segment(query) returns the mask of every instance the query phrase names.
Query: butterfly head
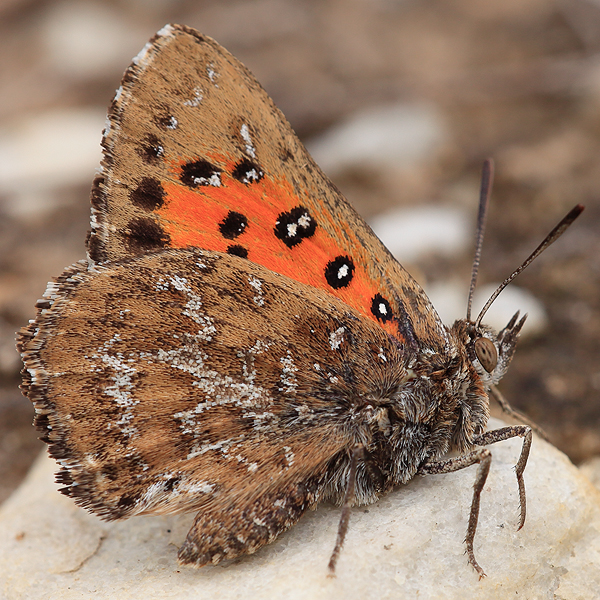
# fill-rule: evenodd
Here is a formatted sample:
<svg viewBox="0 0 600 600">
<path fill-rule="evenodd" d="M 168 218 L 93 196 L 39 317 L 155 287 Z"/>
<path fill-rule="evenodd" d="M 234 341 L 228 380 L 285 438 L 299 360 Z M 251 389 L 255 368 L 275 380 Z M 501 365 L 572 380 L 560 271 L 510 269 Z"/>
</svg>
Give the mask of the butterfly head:
<svg viewBox="0 0 600 600">
<path fill-rule="evenodd" d="M 461 376 L 457 378 L 456 397 L 458 401 L 458 408 L 454 425 L 451 444 L 457 450 L 464 451 L 472 445 L 474 437 L 482 433 L 489 419 L 489 404 L 488 391 L 491 386 L 497 384 L 506 372 L 513 357 L 520 332 L 527 316 L 520 318 L 518 311 L 501 331 L 497 332 L 491 327 L 466 319 L 457 320 L 449 330 L 458 353 L 461 357 L 462 366 L 459 370 Z"/>
<path fill-rule="evenodd" d="M 519 319 L 520 314 L 518 310 L 506 326 L 500 332 L 496 332 L 492 327 L 467 321 L 460 321 L 456 323 L 463 323 L 464 331 L 464 341 L 469 361 L 473 365 L 486 389 L 491 385 L 496 385 L 506 373 L 515 351 L 518 338 L 527 316 L 525 315 Z"/>
</svg>

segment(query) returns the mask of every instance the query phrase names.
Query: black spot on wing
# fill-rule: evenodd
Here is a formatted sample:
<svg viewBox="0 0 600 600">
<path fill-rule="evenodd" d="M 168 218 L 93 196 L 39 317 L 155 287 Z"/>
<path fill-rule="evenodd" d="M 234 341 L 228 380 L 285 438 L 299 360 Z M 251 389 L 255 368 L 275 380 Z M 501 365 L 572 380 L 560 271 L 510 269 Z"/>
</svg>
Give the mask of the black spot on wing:
<svg viewBox="0 0 600 600">
<path fill-rule="evenodd" d="M 261 168 L 255 163 L 247 159 L 243 159 L 233 170 L 232 175 L 235 179 L 245 184 L 257 183 L 263 178 L 264 174 Z"/>
<path fill-rule="evenodd" d="M 372 298 L 371 311 L 372 313 L 377 319 L 383 323 L 390 321 L 394 316 L 389 301 L 384 298 L 381 294 L 377 294 Z"/>
<path fill-rule="evenodd" d="M 274 230 L 275 236 L 283 242 L 287 247 L 291 248 L 300 243 L 305 239 L 314 235 L 317 226 L 316 222 L 305 207 L 298 206 L 285 213 L 282 213 L 278 216 Z"/>
<path fill-rule="evenodd" d="M 340 255 L 328 263 L 325 270 L 325 277 L 329 285 L 334 289 L 339 289 L 348 286 L 352 280 L 355 268 L 354 263 L 350 257 L 346 256 Z"/>
<path fill-rule="evenodd" d="M 226 217 L 219 224 L 219 231 L 224 238 L 232 240 L 241 235 L 245 230 L 248 225 L 248 221 L 245 215 L 233 211 L 229 211 Z"/>
<path fill-rule="evenodd" d="M 130 192 L 129 197 L 132 204 L 148 212 L 154 211 L 163 205 L 165 196 L 165 192 L 160 181 L 154 178 L 143 178 L 137 187 Z"/>
<path fill-rule="evenodd" d="M 243 258 L 247 258 L 248 256 L 248 250 L 244 247 L 240 245 L 232 245 L 227 248 L 227 252 L 228 254 L 237 256 Z"/>
<path fill-rule="evenodd" d="M 149 134 L 138 149 L 138 153 L 144 162 L 148 164 L 156 164 L 164 155 L 164 148 L 160 139 L 155 134 Z"/>
<path fill-rule="evenodd" d="M 191 188 L 196 188 L 200 186 L 211 186 L 220 187 L 221 183 L 220 175 L 221 171 L 207 160 L 199 159 L 183 165 L 181 172 L 180 179 L 183 184 Z"/>
<path fill-rule="evenodd" d="M 141 254 L 164 247 L 170 243 L 170 236 L 164 232 L 158 222 L 151 218 L 142 218 L 132 219 L 129 223 L 124 232 L 125 242 L 130 252 L 137 255 Z"/>
</svg>

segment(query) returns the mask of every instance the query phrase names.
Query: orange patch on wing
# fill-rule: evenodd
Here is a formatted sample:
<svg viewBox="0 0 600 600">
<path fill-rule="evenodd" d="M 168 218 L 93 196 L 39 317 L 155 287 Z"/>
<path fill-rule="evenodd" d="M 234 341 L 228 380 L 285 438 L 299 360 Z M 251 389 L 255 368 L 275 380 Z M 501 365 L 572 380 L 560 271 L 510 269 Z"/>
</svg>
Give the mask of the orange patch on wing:
<svg viewBox="0 0 600 600">
<path fill-rule="evenodd" d="M 347 287 L 333 289 L 325 279 L 325 269 L 327 264 L 338 256 L 345 255 L 346 251 L 338 246 L 323 227 L 325 215 L 310 213 L 317 224 L 315 234 L 290 248 L 275 235 L 276 222 L 281 214 L 299 206 L 305 206 L 301 198 L 294 194 L 291 186 L 287 180 L 274 180 L 265 174 L 259 182 L 247 184 L 240 182 L 229 175 L 233 168 L 230 164 L 221 172 L 221 186 L 204 185 L 192 190 L 180 183 L 163 183 L 166 196 L 163 206 L 156 211 L 163 229 L 170 237 L 170 246 L 178 248 L 195 247 L 224 252 L 232 245 L 243 246 L 248 252 L 248 259 L 278 273 L 305 284 L 327 291 L 375 322 L 389 333 L 398 337 L 397 325 L 393 322 L 381 323 L 371 312 L 372 298 L 379 290 L 361 266 L 360 257 L 348 252 L 356 265 L 352 280 Z M 248 224 L 242 233 L 233 239 L 224 238 L 219 227 L 231 210 L 247 217 Z M 338 225 L 328 220 L 327 227 L 337 229 Z"/>
</svg>

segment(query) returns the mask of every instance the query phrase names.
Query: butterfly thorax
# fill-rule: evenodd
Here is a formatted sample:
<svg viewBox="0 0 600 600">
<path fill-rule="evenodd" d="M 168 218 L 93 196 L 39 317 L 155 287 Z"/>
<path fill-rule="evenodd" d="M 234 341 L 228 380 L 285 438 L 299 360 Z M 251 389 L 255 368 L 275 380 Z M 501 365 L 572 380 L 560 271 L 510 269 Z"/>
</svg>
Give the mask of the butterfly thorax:
<svg viewBox="0 0 600 600">
<path fill-rule="evenodd" d="M 462 451 L 472 446 L 473 438 L 482 432 L 489 418 L 488 399 L 482 378 L 469 357 L 467 349 L 454 328 L 448 330 L 449 348 L 443 353 L 433 351 L 427 348 L 411 356 L 402 369 L 391 368 L 390 372 L 398 376 L 395 386 L 388 386 L 387 393 L 362 396 L 349 411 L 352 415 L 345 415 L 344 420 L 352 425 L 352 430 L 348 432 L 354 439 L 354 444 L 364 449 L 363 458 L 358 462 L 356 492 L 357 504 L 369 504 L 376 501 L 379 496 L 397 485 L 405 483 L 414 477 L 422 465 L 443 455 L 453 448 Z M 350 466 L 350 453 L 346 451 L 329 464 L 330 483 L 326 497 L 342 503 Z M 374 389 L 383 389 L 382 385 L 373 385 Z"/>
</svg>

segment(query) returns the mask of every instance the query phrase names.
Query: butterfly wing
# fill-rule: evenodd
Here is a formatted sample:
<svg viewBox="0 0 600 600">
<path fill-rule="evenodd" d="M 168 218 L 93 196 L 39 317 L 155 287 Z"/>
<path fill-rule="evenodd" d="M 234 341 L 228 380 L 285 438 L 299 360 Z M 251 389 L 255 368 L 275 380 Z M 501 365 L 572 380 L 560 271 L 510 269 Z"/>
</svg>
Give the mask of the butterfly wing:
<svg viewBox="0 0 600 600">
<path fill-rule="evenodd" d="M 201 510 L 182 553 L 183 562 L 205 563 L 218 555 L 235 556 L 235 538 L 251 540 L 237 553 L 248 552 L 270 541 L 322 497 L 343 495 L 347 470 L 338 468 L 340 457 L 347 458 L 353 447 L 369 438 L 357 423 L 356 410 L 377 398 L 389 398 L 408 377 L 407 352 L 379 326 L 325 292 L 298 283 L 238 257 L 195 249 L 164 250 L 88 271 L 84 261 L 66 271 L 48 290 L 38 306 L 38 318 L 20 333 L 19 346 L 25 364 L 23 389 L 36 406 L 36 423 L 61 467 L 57 479 L 78 504 L 110 520 L 135 515 Z"/>
<path fill-rule="evenodd" d="M 26 367 L 26 391 L 38 409 L 37 425 L 42 428 L 53 456 L 61 461 L 67 491 L 95 512 L 112 519 L 146 512 L 171 512 L 200 508 L 216 495 L 264 494 L 268 487 L 316 473 L 337 453 L 347 451 L 357 442 L 348 436 L 347 410 L 361 398 L 388 397 L 406 377 L 407 353 L 378 326 L 328 294 L 292 281 L 242 259 L 212 252 L 191 249 L 165 251 L 87 271 L 85 263 L 71 268 L 49 290 L 39 306 L 38 319 L 21 333 L 20 345 Z M 168 463 L 179 478 L 163 469 Z"/>
<path fill-rule="evenodd" d="M 159 248 L 199 247 L 238 255 L 298 281 L 328 291 L 415 349 L 421 344 L 438 352 L 447 346 L 446 332 L 421 287 L 412 279 L 316 165 L 283 116 L 250 72 L 214 40 L 184 26 L 168 25 L 151 40 L 128 68 L 110 109 L 103 141 L 104 152 L 103 169 L 92 190 L 93 219 L 87 254 L 96 263 L 137 256 Z"/>
</svg>

